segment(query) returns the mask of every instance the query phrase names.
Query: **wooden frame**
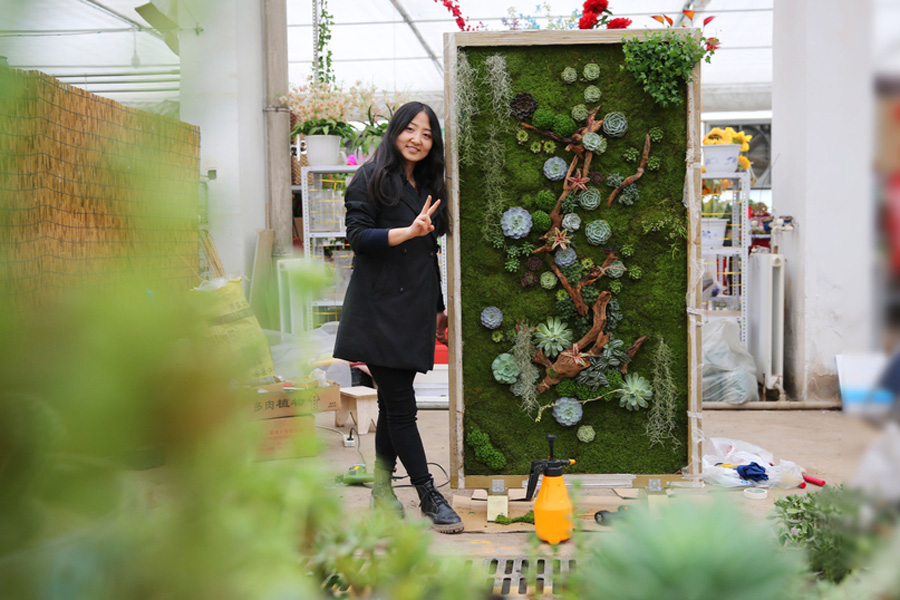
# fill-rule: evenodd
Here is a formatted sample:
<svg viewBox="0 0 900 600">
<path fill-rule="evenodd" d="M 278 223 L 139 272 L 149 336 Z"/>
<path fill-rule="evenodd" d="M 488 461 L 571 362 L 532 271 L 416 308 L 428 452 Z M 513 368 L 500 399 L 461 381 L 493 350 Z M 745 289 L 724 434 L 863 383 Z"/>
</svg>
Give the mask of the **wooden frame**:
<svg viewBox="0 0 900 600">
<path fill-rule="evenodd" d="M 445 108 L 445 151 L 451 219 L 451 232 L 447 237 L 448 281 L 448 306 L 450 338 L 449 355 L 450 463 L 451 488 L 520 488 L 527 482 L 528 475 L 489 475 L 465 476 L 463 464 L 463 419 L 465 411 L 462 383 L 462 345 L 461 324 L 457 316 L 461 310 L 459 218 L 459 176 L 456 135 L 457 131 L 454 96 L 456 85 L 455 67 L 458 49 L 469 47 L 537 46 L 542 45 L 592 45 L 622 43 L 624 35 L 644 37 L 648 33 L 661 30 L 626 31 L 616 30 L 528 31 L 451 33 L 444 34 Z M 688 211 L 688 291 L 687 304 L 688 334 L 688 464 L 683 475 L 639 475 L 623 474 L 567 475 L 568 480 L 581 480 L 584 485 L 625 487 L 646 487 L 686 479 L 698 479 L 701 475 L 702 442 L 701 421 L 701 322 L 699 313 L 702 271 L 700 231 L 701 154 L 700 145 L 700 63 L 693 68 L 692 81 L 687 90 L 687 131 L 686 174 L 683 199 Z M 677 32 L 684 35 L 699 35 L 697 30 L 684 29 Z"/>
</svg>

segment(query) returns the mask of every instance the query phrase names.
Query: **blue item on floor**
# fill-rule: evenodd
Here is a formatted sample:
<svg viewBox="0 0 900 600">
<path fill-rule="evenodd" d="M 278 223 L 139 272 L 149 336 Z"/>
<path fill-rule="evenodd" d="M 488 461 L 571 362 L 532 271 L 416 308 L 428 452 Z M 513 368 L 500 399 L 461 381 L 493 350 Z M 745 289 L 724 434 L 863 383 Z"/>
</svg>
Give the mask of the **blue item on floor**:
<svg viewBox="0 0 900 600">
<path fill-rule="evenodd" d="M 768 480 L 768 476 L 766 473 L 765 468 L 756 463 L 755 461 L 747 465 L 742 465 L 735 468 L 742 479 L 757 481 L 764 481 Z"/>
</svg>

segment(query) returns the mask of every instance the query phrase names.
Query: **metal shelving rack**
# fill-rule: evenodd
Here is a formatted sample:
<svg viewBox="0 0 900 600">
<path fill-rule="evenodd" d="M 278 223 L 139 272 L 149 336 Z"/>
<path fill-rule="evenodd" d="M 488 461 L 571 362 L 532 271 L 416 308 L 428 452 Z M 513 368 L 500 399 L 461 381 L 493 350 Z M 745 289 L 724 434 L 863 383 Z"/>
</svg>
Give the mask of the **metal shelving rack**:
<svg viewBox="0 0 900 600">
<path fill-rule="evenodd" d="M 727 174 L 702 174 L 702 180 L 728 180 L 737 184 L 726 190 L 722 191 L 720 195 L 730 195 L 731 209 L 731 221 L 724 237 L 731 240 L 731 246 L 713 247 L 705 244 L 701 250 L 704 269 L 712 273 L 723 287 L 724 293 L 723 297 L 711 298 L 701 307 L 704 320 L 724 318 L 736 319 L 740 328 L 740 335 L 742 343 L 746 344 L 748 316 L 747 301 L 747 264 L 749 259 L 750 233 L 748 212 L 750 185 L 750 174 L 746 171 Z M 718 215 L 703 213 L 701 217 L 714 217 Z"/>
</svg>

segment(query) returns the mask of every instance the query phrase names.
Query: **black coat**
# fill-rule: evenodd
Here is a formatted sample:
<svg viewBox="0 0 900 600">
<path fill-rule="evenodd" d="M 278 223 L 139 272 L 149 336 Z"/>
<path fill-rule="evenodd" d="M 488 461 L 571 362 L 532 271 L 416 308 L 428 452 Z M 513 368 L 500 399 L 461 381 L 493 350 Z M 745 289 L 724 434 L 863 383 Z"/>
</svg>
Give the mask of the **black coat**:
<svg viewBox="0 0 900 600">
<path fill-rule="evenodd" d="M 360 234 L 367 229 L 408 227 L 417 217 L 431 191 L 419 184 L 419 191 L 405 182 L 400 200 L 395 206 L 375 205 L 369 200 L 366 184 L 375 167 L 370 162 L 360 168 L 349 184 L 345 197 L 347 239 L 355 254 L 353 270 L 342 308 L 334 351 L 336 358 L 379 366 L 426 372 L 434 367 L 436 313 L 444 308 L 440 285 L 440 273 L 437 260 L 438 242 L 434 233 L 408 240 L 396 246 L 375 252 L 360 250 Z M 446 214 L 444 200 L 432 216 L 432 222 L 439 231 Z"/>
</svg>

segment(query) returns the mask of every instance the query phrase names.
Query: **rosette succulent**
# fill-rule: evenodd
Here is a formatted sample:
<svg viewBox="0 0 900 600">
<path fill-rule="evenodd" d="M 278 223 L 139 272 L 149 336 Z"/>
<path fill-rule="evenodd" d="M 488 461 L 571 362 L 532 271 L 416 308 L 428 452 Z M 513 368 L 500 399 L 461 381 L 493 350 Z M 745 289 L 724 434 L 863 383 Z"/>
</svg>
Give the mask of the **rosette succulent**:
<svg viewBox="0 0 900 600">
<path fill-rule="evenodd" d="M 607 139 L 595 132 L 586 132 L 582 137 L 581 141 L 584 148 L 594 153 L 602 153 L 606 151 L 607 147 Z"/>
<path fill-rule="evenodd" d="M 626 271 L 625 265 L 620 261 L 614 261 L 608 265 L 606 272 L 607 276 L 613 279 L 618 279 L 622 277 Z"/>
<path fill-rule="evenodd" d="M 556 115 L 553 111 L 547 108 L 539 108 L 532 114 L 532 123 L 536 128 L 543 129 L 549 129 L 552 125 L 554 119 Z"/>
<path fill-rule="evenodd" d="M 613 111 L 605 115 L 603 119 L 602 128 L 605 134 L 612 137 L 620 137 L 624 136 L 628 128 L 627 118 L 621 112 Z"/>
<path fill-rule="evenodd" d="M 611 188 L 617 188 L 625 181 L 625 177 L 618 173 L 612 173 L 607 176 L 606 181 L 606 185 Z"/>
<path fill-rule="evenodd" d="M 566 229 L 570 231 L 576 231 L 580 228 L 581 222 L 581 218 L 575 213 L 568 213 L 563 217 L 562 222 L 562 226 Z"/>
<path fill-rule="evenodd" d="M 544 152 L 550 154 L 554 154 L 557 148 L 556 143 L 552 140 L 544 140 L 542 143 L 542 148 Z"/>
<path fill-rule="evenodd" d="M 647 162 L 647 166 L 648 170 L 652 171 L 656 171 L 660 169 L 661 163 L 661 159 L 656 156 L 650 156 Z"/>
<path fill-rule="evenodd" d="M 635 251 L 634 244 L 624 244 L 620 250 L 620 254 L 625 257 L 629 257 L 633 255 Z"/>
<path fill-rule="evenodd" d="M 565 300 L 569 298 L 568 292 L 564 289 L 561 289 L 557 291 L 556 296 L 557 301 L 561 301 Z"/>
<path fill-rule="evenodd" d="M 633 205 L 635 202 L 640 200 L 640 192 L 635 184 L 630 184 L 624 188 L 617 198 L 620 203 L 624 205 Z"/>
<path fill-rule="evenodd" d="M 553 122 L 552 129 L 553 132 L 562 137 L 569 137 L 576 131 L 577 125 L 574 119 L 568 115 L 560 114 L 555 117 Z"/>
<path fill-rule="evenodd" d="M 540 324 L 535 328 L 534 335 L 534 341 L 536 346 L 543 351 L 548 358 L 553 358 L 572 344 L 572 332 L 563 321 L 555 317 L 549 317 L 546 322 Z"/>
<path fill-rule="evenodd" d="M 552 221 L 548 213 L 542 210 L 536 210 L 531 213 L 532 217 L 533 227 L 538 231 L 546 231 L 551 225 Z"/>
<path fill-rule="evenodd" d="M 575 250 L 570 247 L 565 248 L 558 248 L 554 255 L 554 262 L 561 268 L 567 267 L 573 264 L 577 261 L 577 256 Z"/>
<path fill-rule="evenodd" d="M 571 426 L 577 424 L 581 419 L 583 415 L 583 408 L 581 404 L 577 399 L 569 397 L 565 397 L 557 399 L 553 406 L 553 416 L 562 426 Z"/>
<path fill-rule="evenodd" d="M 584 93 L 584 98 L 587 103 L 595 103 L 599 101 L 601 97 L 601 91 L 596 85 L 590 85 L 585 88 Z"/>
<path fill-rule="evenodd" d="M 590 270 L 595 266 L 595 264 L 592 258 L 588 257 L 587 257 L 581 260 L 581 262 L 582 268 L 589 271 Z"/>
<path fill-rule="evenodd" d="M 627 162 L 637 162 L 640 156 L 639 149 L 632 147 L 626 149 L 623 153 L 623 159 Z"/>
<path fill-rule="evenodd" d="M 576 436 L 578 440 L 584 443 L 588 443 L 592 442 L 595 438 L 595 430 L 589 425 L 582 425 L 577 431 Z"/>
<path fill-rule="evenodd" d="M 533 140 L 529 146 L 530 151 L 535 154 L 539 154 L 543 148 L 543 143 L 539 140 Z"/>
<path fill-rule="evenodd" d="M 586 120 L 588 116 L 589 112 L 587 107 L 583 104 L 579 104 L 572 108 L 571 114 L 572 118 L 577 122 L 581 122 Z"/>
<path fill-rule="evenodd" d="M 583 71 L 583 78 L 588 81 L 593 81 L 599 78 L 600 74 L 600 68 L 598 64 L 594 63 L 589 63 L 584 66 Z"/>
<path fill-rule="evenodd" d="M 561 77 L 564 82 L 568 84 L 574 83 L 578 78 L 578 74 L 575 68 L 571 67 L 567 67 L 561 72 Z"/>
<path fill-rule="evenodd" d="M 480 318 L 482 325 L 492 330 L 498 329 L 503 321 L 503 313 L 497 306 L 490 306 L 483 309 L 481 313 Z"/>
<path fill-rule="evenodd" d="M 503 341 L 505 338 L 505 336 L 503 332 L 498 330 L 494 330 L 491 335 L 492 339 L 495 343 L 499 343 Z"/>
<path fill-rule="evenodd" d="M 640 279 L 642 276 L 642 269 L 638 266 L 633 266 L 628 269 L 630 278 L 636 280 Z"/>
<path fill-rule="evenodd" d="M 551 271 L 546 271 L 541 274 L 540 279 L 540 283 L 542 288 L 547 289 L 552 289 L 557 285 L 558 279 L 556 275 Z"/>
<path fill-rule="evenodd" d="M 526 268 L 531 271 L 536 271 L 542 267 L 543 263 L 540 257 L 536 256 L 530 256 L 525 263 Z"/>
<path fill-rule="evenodd" d="M 524 144 L 529 141 L 529 137 L 528 132 L 524 129 L 519 129 L 516 133 L 516 139 L 519 144 Z"/>
<path fill-rule="evenodd" d="M 600 191 L 593 187 L 589 187 L 580 194 L 579 193 L 578 200 L 579 204 L 586 210 L 592 211 L 599 207 L 601 200 L 601 196 Z"/>
<path fill-rule="evenodd" d="M 510 104 L 510 109 L 513 115 L 520 120 L 525 120 L 531 117 L 537 109 L 537 103 L 533 96 L 529 93 L 518 93 L 512 100 Z"/>
<path fill-rule="evenodd" d="M 662 141 L 664 137 L 664 133 L 661 127 L 652 127 L 649 131 L 650 138 L 652 142 L 657 143 Z"/>
<path fill-rule="evenodd" d="M 493 360 L 492 365 L 492 370 L 495 380 L 500 383 L 509 384 L 515 383 L 520 372 L 513 356 L 508 353 L 502 353 Z"/>
<path fill-rule="evenodd" d="M 533 271 L 527 271 L 523 276 L 521 280 L 520 279 L 520 284 L 523 288 L 532 286 L 536 284 L 537 279 Z"/>
<path fill-rule="evenodd" d="M 608 288 L 611 293 L 616 294 L 620 293 L 622 289 L 622 282 L 617 280 L 612 280 L 609 284 Z"/>
<path fill-rule="evenodd" d="M 595 220 L 587 224 L 585 228 L 585 234 L 589 243 L 598 246 L 607 242 L 611 236 L 611 228 L 605 220 Z"/>
<path fill-rule="evenodd" d="M 565 160 L 555 156 L 550 158 L 544 163 L 543 170 L 545 176 L 552 181 L 559 181 L 565 178 L 568 168 L 568 166 Z"/>
<path fill-rule="evenodd" d="M 520 239 L 525 237 L 530 232 L 532 225 L 532 218 L 530 213 L 525 209 L 521 207 L 511 207 L 505 211 L 501 219 L 501 228 L 504 235 L 513 239 Z"/>
<path fill-rule="evenodd" d="M 648 401 L 652 396 L 652 389 L 650 383 L 640 375 L 631 373 L 626 375 L 620 389 L 616 390 L 616 394 L 620 399 L 620 405 L 631 411 L 635 411 L 648 406 Z"/>
</svg>

